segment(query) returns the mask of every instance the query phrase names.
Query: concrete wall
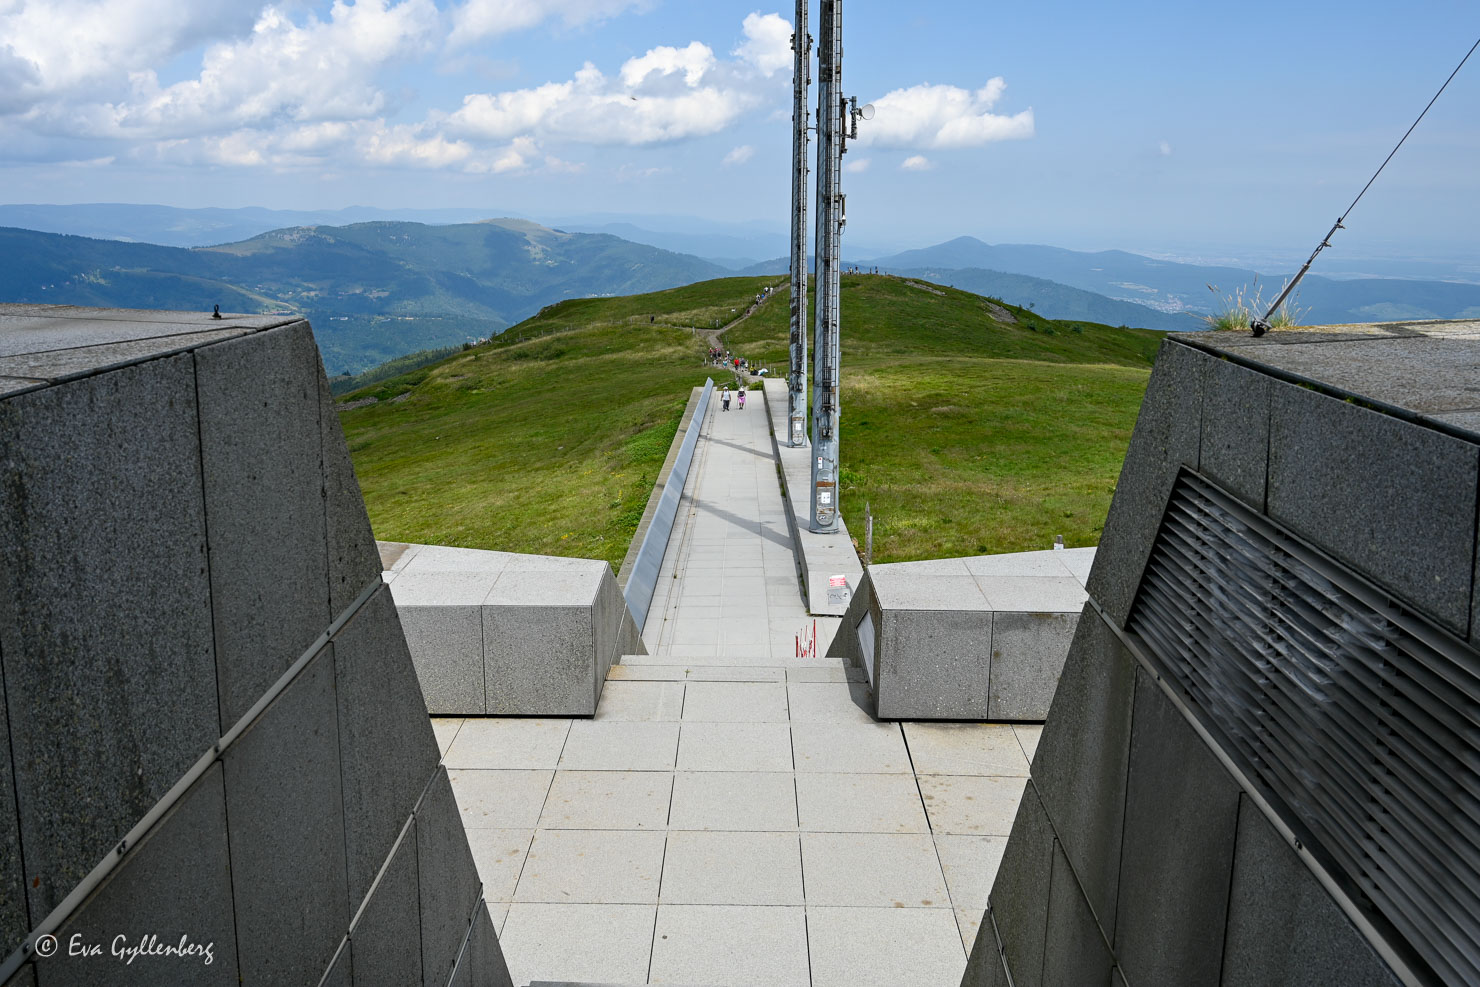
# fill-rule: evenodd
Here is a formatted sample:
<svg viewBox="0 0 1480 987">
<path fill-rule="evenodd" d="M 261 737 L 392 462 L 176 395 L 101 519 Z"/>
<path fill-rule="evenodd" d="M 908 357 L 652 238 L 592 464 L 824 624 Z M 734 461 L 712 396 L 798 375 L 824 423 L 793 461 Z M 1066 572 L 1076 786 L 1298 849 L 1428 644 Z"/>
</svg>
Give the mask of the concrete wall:
<svg viewBox="0 0 1480 987">
<path fill-rule="evenodd" d="M 1258 514 L 1293 532 L 1448 635 L 1474 645 L 1479 630 L 1476 507 L 1480 475 L 1480 416 L 1466 417 L 1464 402 L 1480 403 L 1438 368 L 1422 374 L 1426 341 L 1402 327 L 1393 332 L 1271 335 L 1262 345 L 1240 336 L 1167 340 L 1159 355 L 1088 584 L 1090 597 L 1078 626 L 963 985 L 1018 985 L 1097 984 L 1396 985 L 1406 944 L 1351 918 L 1362 909 L 1341 891 L 1345 877 L 1326 871 L 1215 749 L 1193 696 L 1173 696 L 1126 625 L 1179 470 L 1196 470 Z M 1453 365 L 1454 353 L 1445 339 L 1430 352 Z M 1480 368 L 1473 342 L 1467 365 Z"/>
<path fill-rule="evenodd" d="M 448 984 L 460 962 L 459 982 L 509 984 L 393 605 L 310 329 L 302 320 L 0 306 L 0 523 L 0 635 L 6 756 L 0 762 L 0 979 L 17 984 Z M 126 965 L 111 952 L 152 935 L 160 945 L 187 942 L 211 956 L 143 956 Z M 40 933 L 53 933 L 62 943 L 59 955 L 39 959 L 30 949 Z M 73 939 L 101 946 L 102 956 L 68 956 Z"/>
</svg>

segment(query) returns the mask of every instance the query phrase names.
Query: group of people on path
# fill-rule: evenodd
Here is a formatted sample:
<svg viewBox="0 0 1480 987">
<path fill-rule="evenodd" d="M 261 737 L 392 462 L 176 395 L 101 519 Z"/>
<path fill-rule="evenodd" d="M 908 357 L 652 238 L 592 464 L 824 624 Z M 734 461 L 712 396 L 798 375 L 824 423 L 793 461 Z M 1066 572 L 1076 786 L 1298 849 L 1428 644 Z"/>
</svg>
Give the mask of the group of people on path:
<svg viewBox="0 0 1480 987">
<path fill-rule="evenodd" d="M 727 412 L 730 408 L 731 400 L 731 392 L 729 386 L 725 384 L 721 394 L 722 410 Z M 736 394 L 738 401 L 738 410 L 744 410 L 746 395 L 746 390 L 743 384 L 740 385 Z"/>
</svg>

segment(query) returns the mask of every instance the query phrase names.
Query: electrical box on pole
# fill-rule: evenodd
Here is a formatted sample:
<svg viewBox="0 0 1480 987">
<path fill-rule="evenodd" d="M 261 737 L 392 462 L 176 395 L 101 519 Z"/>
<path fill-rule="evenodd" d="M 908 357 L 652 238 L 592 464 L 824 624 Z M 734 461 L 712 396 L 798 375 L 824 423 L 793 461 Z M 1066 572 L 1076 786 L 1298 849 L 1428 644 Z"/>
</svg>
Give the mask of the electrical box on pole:
<svg viewBox="0 0 1480 987">
<path fill-rule="evenodd" d="M 819 533 L 836 533 L 839 529 L 838 451 L 839 395 L 839 324 L 841 202 L 840 179 L 844 132 L 844 105 L 841 89 L 842 32 L 842 0 L 821 0 L 818 42 L 819 95 L 816 122 L 818 138 L 816 254 L 817 258 L 812 415 L 812 504 L 810 530 Z"/>
<path fill-rule="evenodd" d="M 800 447 L 806 444 L 808 310 L 807 303 L 808 269 L 807 221 L 808 167 L 807 162 L 809 119 L 808 96 L 810 81 L 810 63 L 811 37 L 808 31 L 808 0 L 796 0 L 796 16 L 792 41 L 794 52 L 793 156 L 792 169 L 790 348 L 790 368 L 788 376 L 788 442 L 791 447 Z"/>
</svg>

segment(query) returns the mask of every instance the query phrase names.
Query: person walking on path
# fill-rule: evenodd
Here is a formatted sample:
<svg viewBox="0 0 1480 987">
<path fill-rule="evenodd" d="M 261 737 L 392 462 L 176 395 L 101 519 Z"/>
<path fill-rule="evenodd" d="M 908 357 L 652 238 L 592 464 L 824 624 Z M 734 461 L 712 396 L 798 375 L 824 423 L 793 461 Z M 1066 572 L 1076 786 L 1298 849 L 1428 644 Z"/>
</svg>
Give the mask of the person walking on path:
<svg viewBox="0 0 1480 987">
<path fill-rule="evenodd" d="M 727 384 L 723 389 L 721 394 L 722 406 L 722 411 L 728 411 L 730 407 L 730 402 L 731 400 L 730 391 Z"/>
<path fill-rule="evenodd" d="M 743 383 L 738 390 L 738 410 L 744 410 L 745 407 L 746 391 Z"/>
</svg>

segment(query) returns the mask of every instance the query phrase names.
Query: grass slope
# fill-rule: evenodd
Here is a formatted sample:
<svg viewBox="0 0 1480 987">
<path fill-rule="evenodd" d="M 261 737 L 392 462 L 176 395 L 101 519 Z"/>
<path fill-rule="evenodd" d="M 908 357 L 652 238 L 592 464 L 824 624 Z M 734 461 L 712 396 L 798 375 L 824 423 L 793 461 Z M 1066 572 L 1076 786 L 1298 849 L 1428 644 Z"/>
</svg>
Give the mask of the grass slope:
<svg viewBox="0 0 1480 987">
<path fill-rule="evenodd" d="M 730 322 L 772 278 L 725 278 L 652 294 L 554 304 L 483 346 L 342 397 L 349 404 L 377 398 L 342 415 L 375 530 L 379 537 L 602 559 L 620 564 L 692 387 L 707 376 L 699 358 L 707 342 L 696 330 Z M 885 561 L 1046 548 L 1058 533 L 1071 545 L 1096 544 L 1161 334 L 1044 319 L 1022 308 L 912 279 L 849 275 L 843 285 L 842 507 L 859 534 L 865 498 L 876 513 L 875 560 Z M 786 366 L 788 299 L 784 286 L 724 338 L 734 352 L 774 368 Z"/>
</svg>

